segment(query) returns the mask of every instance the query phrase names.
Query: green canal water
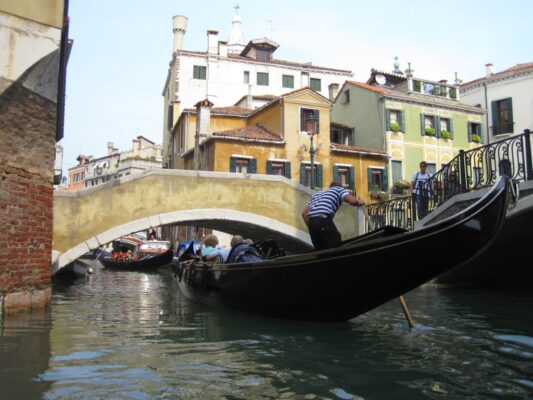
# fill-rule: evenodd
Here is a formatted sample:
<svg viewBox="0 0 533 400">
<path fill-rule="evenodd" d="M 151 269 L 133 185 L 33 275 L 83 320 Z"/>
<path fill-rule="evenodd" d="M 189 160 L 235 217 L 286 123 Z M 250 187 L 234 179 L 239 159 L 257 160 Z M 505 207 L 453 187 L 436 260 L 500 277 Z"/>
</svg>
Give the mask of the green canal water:
<svg viewBox="0 0 533 400">
<path fill-rule="evenodd" d="M 404 296 L 417 326 L 410 333 L 398 301 L 393 301 L 346 323 L 312 323 L 270 319 L 247 314 L 205 308 L 181 297 L 170 270 L 164 269 L 152 274 L 110 271 L 96 265 L 94 274 L 72 282 L 54 282 L 52 305 L 47 309 L 4 318 L 0 327 L 0 399 L 369 399 L 533 399 L 533 292 L 436 288 L 428 284 Z"/>
</svg>

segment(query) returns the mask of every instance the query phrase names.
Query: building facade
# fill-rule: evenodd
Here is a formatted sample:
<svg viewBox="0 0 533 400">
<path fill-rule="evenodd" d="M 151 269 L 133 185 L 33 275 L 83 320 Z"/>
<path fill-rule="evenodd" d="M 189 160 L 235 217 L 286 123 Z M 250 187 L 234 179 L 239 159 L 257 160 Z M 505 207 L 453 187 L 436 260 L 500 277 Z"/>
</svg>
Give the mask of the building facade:
<svg viewBox="0 0 533 400">
<path fill-rule="evenodd" d="M 475 147 L 481 140 L 485 109 L 460 102 L 458 86 L 448 84 L 444 81 L 437 82 L 420 79 L 408 75 L 372 70 L 371 76 L 366 83 L 351 81 L 346 81 L 334 101 L 331 117 L 333 122 L 346 127 L 337 129 L 346 142 L 358 146 L 377 148 L 386 153 L 389 161 L 382 173 L 376 168 L 369 170 L 368 188 L 372 193 L 389 192 L 397 181 L 410 181 L 412 174 L 418 170 L 418 165 L 421 160 L 427 161 L 429 172 L 434 173 L 450 161 L 460 150 Z"/>
<path fill-rule="evenodd" d="M 207 30 L 207 47 L 205 51 L 192 51 L 183 49 L 183 40 L 187 26 L 187 17 L 176 15 L 173 19 L 174 44 L 172 57 L 163 91 L 164 103 L 164 130 L 163 134 L 164 166 L 168 166 L 168 142 L 174 125 L 184 110 L 193 106 L 198 102 L 205 99 L 211 101 L 217 108 L 235 105 L 245 96 L 276 96 L 304 87 L 309 87 L 326 97 L 333 96 L 341 83 L 352 76 L 351 71 L 315 66 L 311 63 L 302 63 L 275 59 L 274 54 L 279 45 L 268 38 L 250 40 L 245 46 L 240 17 L 234 18 L 230 42 L 219 40 L 218 31 Z M 250 102 L 247 107 L 251 108 Z"/>
<path fill-rule="evenodd" d="M 65 72 L 68 49 L 68 27 L 67 8 L 63 0 L 45 0 L 37 2 L 28 0 L 13 1 L 0 0 L 0 46 L 2 53 L 0 60 L 0 176 L 0 222 L 5 234 L 0 249 L 0 317 L 23 309 L 43 307 L 50 303 L 51 295 L 51 278 L 53 206 L 53 188 L 55 176 L 61 177 L 61 173 L 56 173 L 56 144 L 62 137 Z"/>
<path fill-rule="evenodd" d="M 485 77 L 479 78 L 461 85 L 461 91 L 462 101 L 472 105 L 479 105 L 487 110 L 484 125 L 485 129 L 483 133 L 486 142 L 491 142 L 509 137 L 513 135 L 522 133 L 525 129 L 533 129 L 533 63 L 517 64 L 500 72 L 493 73 L 492 64 L 487 64 Z"/>
</svg>

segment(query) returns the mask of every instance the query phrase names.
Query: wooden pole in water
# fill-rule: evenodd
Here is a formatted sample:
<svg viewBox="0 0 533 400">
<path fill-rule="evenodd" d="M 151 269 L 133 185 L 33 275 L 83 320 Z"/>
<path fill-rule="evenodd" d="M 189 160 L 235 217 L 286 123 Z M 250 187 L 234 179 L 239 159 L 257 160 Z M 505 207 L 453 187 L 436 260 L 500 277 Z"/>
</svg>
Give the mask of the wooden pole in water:
<svg viewBox="0 0 533 400">
<path fill-rule="evenodd" d="M 401 294 L 399 298 L 400 303 L 406 319 L 410 330 L 414 327 L 414 322 L 411 316 L 404 298 Z M 374 230 L 374 226 L 372 222 L 364 205 L 363 204 L 362 208 L 367 222 L 370 230 Z"/>
</svg>

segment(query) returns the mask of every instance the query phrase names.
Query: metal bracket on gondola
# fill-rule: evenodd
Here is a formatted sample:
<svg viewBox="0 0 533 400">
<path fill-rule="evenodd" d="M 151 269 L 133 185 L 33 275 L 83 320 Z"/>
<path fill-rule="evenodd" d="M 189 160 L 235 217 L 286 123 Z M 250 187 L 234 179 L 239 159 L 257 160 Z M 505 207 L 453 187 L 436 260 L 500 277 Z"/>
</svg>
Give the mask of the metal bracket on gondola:
<svg viewBox="0 0 533 400">
<path fill-rule="evenodd" d="M 511 200 L 509 204 L 509 209 L 513 209 L 517 205 L 519 198 L 520 194 L 519 181 L 511 181 L 510 188 Z"/>
</svg>

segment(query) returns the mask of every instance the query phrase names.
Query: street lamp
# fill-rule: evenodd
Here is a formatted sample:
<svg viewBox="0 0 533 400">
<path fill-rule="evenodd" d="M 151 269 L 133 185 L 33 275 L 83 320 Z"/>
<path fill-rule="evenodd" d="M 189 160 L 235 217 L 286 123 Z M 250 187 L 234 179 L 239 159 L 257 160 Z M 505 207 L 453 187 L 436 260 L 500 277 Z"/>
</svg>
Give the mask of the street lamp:
<svg viewBox="0 0 533 400">
<path fill-rule="evenodd" d="M 306 127 L 306 131 L 310 138 L 310 159 L 311 163 L 310 178 L 310 186 L 311 190 L 314 190 L 315 186 L 314 159 L 315 150 L 313 143 L 313 138 L 316 133 L 317 129 L 317 124 L 318 120 L 314 115 L 310 115 L 305 119 Z"/>
</svg>

